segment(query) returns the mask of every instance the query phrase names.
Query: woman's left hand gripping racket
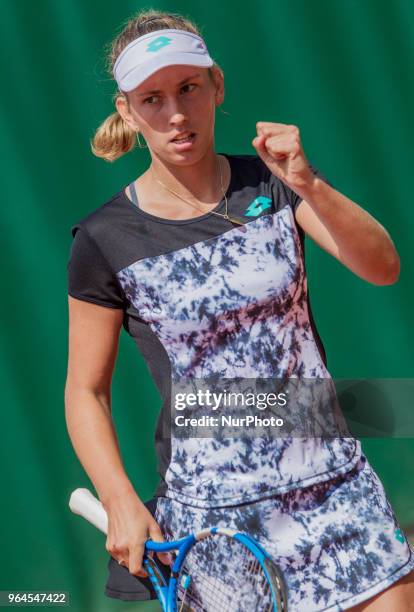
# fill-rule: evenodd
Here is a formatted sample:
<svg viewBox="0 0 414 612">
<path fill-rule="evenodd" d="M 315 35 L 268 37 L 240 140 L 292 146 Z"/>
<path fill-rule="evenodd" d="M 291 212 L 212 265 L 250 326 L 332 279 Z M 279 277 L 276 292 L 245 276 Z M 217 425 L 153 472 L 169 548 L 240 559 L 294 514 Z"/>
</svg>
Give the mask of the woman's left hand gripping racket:
<svg viewBox="0 0 414 612">
<path fill-rule="evenodd" d="M 210 527 L 175 541 L 156 543 L 150 540 L 146 542 L 143 562 L 164 612 L 287 612 L 287 596 L 283 578 L 280 570 L 261 546 L 247 534 L 224 528 Z M 100 501 L 87 489 L 75 489 L 70 498 L 69 504 L 71 511 L 82 516 L 106 534 L 108 526 L 108 520 L 106 512 Z M 170 580 L 166 582 L 151 552 L 171 552 L 176 553 L 171 569 Z"/>
</svg>

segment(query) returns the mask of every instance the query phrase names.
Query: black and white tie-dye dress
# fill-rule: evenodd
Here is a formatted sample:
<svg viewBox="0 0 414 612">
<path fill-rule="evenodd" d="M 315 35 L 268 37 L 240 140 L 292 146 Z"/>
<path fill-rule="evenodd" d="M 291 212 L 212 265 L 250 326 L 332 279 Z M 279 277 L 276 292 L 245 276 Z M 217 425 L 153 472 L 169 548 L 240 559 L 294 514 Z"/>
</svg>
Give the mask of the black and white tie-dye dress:
<svg viewBox="0 0 414 612">
<path fill-rule="evenodd" d="M 231 180 L 226 193 L 230 213 L 244 222 L 241 226 L 209 213 L 187 220 L 168 220 L 148 213 L 128 198 L 124 188 L 72 227 L 73 240 L 68 266 L 69 293 L 72 297 L 124 311 L 123 326 L 136 342 L 163 400 L 155 440 L 160 480 L 154 499 L 147 504 L 169 540 L 215 524 L 249 532 L 266 548 L 284 572 L 291 611 L 302 612 L 345 610 L 381 591 L 414 568 L 414 556 L 386 498 L 382 485 L 361 451 L 360 442 L 351 437 L 273 437 L 264 443 L 262 436 L 177 437 L 172 429 L 165 436 L 165 424 L 171 417 L 172 390 L 176 382 L 192 379 L 283 379 L 299 377 L 330 380 L 324 347 L 315 325 L 309 300 L 304 255 L 304 232 L 295 220 L 295 211 L 301 199 L 271 172 L 257 155 L 226 155 L 231 167 Z M 137 579 L 110 557 L 106 596 L 129 600 L 151 599 L 155 596 L 148 579 Z M 214 210 L 224 213 L 224 197 Z M 313 166 L 313 172 L 325 179 Z"/>
</svg>

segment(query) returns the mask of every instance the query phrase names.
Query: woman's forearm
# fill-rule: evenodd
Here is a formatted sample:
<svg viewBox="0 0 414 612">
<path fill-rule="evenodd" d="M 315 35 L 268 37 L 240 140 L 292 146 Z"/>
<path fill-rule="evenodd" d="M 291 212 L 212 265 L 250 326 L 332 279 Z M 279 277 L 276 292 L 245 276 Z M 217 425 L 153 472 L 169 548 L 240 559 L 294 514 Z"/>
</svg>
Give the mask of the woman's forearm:
<svg viewBox="0 0 414 612">
<path fill-rule="evenodd" d="M 397 281 L 400 271 L 400 258 L 393 242 L 387 230 L 371 215 L 358 204 L 339 192 L 317 177 L 314 177 L 312 185 L 299 194 L 311 207 L 326 227 L 339 249 L 339 258 L 342 263 L 360 277 L 375 284 L 390 284 Z"/>
<path fill-rule="evenodd" d="M 117 437 L 110 410 L 110 398 L 106 396 L 100 396 L 88 389 L 72 389 L 68 385 L 65 390 L 65 413 L 68 432 L 75 451 L 81 463 L 91 480 L 97 492 L 102 503 L 106 506 L 111 501 L 134 490 L 132 485 L 126 474 L 122 461 Z"/>
</svg>

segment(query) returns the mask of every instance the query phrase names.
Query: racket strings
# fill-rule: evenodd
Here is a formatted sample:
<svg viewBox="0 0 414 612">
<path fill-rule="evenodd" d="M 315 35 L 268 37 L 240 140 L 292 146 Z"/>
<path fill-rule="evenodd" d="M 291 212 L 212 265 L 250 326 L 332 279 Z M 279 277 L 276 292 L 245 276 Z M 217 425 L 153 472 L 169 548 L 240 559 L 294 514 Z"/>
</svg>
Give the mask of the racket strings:
<svg viewBox="0 0 414 612">
<path fill-rule="evenodd" d="M 270 584 L 262 567 L 257 558 L 241 543 L 230 537 L 216 535 L 196 544 L 188 554 L 179 576 L 177 594 L 178 602 L 182 607 L 182 612 L 246 612 L 273 612 L 275 608 Z M 186 588 L 182 585 L 189 582 Z"/>
</svg>

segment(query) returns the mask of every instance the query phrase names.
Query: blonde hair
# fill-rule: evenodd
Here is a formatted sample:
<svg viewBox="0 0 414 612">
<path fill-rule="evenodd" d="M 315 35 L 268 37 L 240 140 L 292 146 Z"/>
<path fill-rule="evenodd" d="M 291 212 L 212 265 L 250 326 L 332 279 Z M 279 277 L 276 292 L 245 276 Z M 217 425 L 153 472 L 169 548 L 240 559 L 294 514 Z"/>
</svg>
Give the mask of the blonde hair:
<svg viewBox="0 0 414 612">
<path fill-rule="evenodd" d="M 199 29 L 191 20 L 176 13 L 169 13 L 151 9 L 140 12 L 128 21 L 123 29 L 109 46 L 109 50 L 107 58 L 107 72 L 113 79 L 113 67 L 118 56 L 127 45 L 137 38 L 153 31 L 170 28 L 181 29 L 202 36 Z M 110 115 L 105 120 L 97 129 L 91 141 L 91 148 L 94 155 L 107 161 L 112 162 L 133 149 L 136 145 L 136 139 L 137 133 L 127 124 L 117 110 Z M 114 105 L 118 97 L 123 97 L 129 102 L 126 92 L 118 91 L 113 96 Z M 212 69 L 217 68 L 222 74 L 222 69 L 215 63 L 208 70 L 209 76 L 213 80 Z"/>
</svg>

